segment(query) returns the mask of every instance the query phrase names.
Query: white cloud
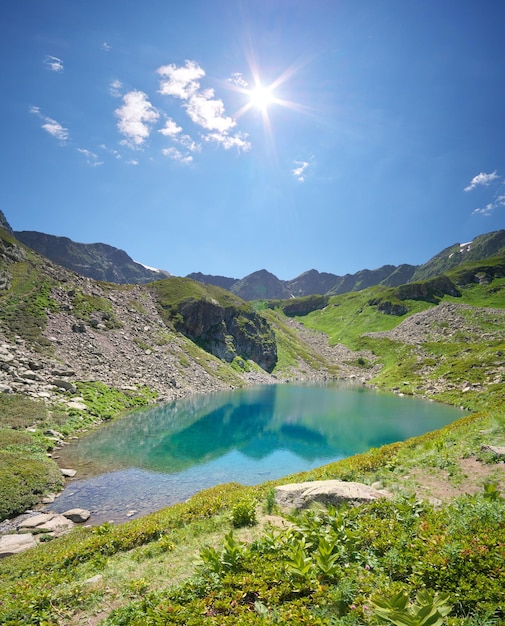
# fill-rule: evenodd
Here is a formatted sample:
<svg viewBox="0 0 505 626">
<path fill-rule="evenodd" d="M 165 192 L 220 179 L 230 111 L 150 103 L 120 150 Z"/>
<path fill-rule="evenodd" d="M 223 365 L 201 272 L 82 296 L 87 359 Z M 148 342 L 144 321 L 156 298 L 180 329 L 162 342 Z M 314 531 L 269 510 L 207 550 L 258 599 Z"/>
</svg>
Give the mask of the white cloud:
<svg viewBox="0 0 505 626">
<path fill-rule="evenodd" d="M 106 52 L 109 52 L 111 50 L 111 46 L 106 42 L 105 41 L 102 45 L 102 49 Z"/>
<path fill-rule="evenodd" d="M 81 148 L 77 148 L 77 151 L 85 156 L 87 164 L 93 167 L 99 166 L 103 164 L 103 161 L 98 160 L 99 156 L 94 153 L 86 149 Z"/>
<path fill-rule="evenodd" d="M 496 171 L 488 174 L 482 172 L 473 178 L 468 186 L 464 188 L 464 191 L 467 192 L 471 191 L 478 186 L 487 186 L 493 181 L 500 178 Z"/>
<path fill-rule="evenodd" d="M 158 131 L 163 135 L 174 138 L 182 131 L 182 128 L 175 123 L 171 118 L 167 119 L 164 127 Z"/>
<path fill-rule="evenodd" d="M 193 160 L 193 156 L 189 155 L 185 155 L 177 149 L 173 147 L 162 149 L 162 153 L 169 158 L 175 160 L 184 164 L 190 164 Z"/>
<path fill-rule="evenodd" d="M 500 207 L 505 207 L 505 195 L 501 195 L 496 197 L 494 201 L 489 203 L 483 208 L 477 208 L 471 213 L 474 215 L 490 216 L 495 210 Z"/>
<path fill-rule="evenodd" d="M 174 64 L 159 67 L 156 72 L 163 78 L 160 82 L 160 94 L 169 95 L 185 100 L 189 99 L 200 87 L 199 79 L 205 76 L 205 72 L 196 62 L 192 61 L 186 60 L 185 65 L 178 67 Z"/>
<path fill-rule="evenodd" d="M 110 83 L 109 88 L 109 93 L 114 97 L 121 97 L 123 85 L 122 85 L 121 81 L 117 80 L 114 80 Z"/>
<path fill-rule="evenodd" d="M 230 82 L 235 85 L 239 87 L 243 87 L 244 88 L 248 86 L 248 82 L 244 79 L 243 75 L 239 72 L 234 72 L 228 80 L 228 82 Z"/>
<path fill-rule="evenodd" d="M 33 106 L 30 110 L 31 113 L 36 115 L 43 121 L 42 128 L 51 135 L 56 138 L 62 142 L 64 142 L 68 139 L 69 135 L 68 130 L 55 120 L 49 117 L 42 114 L 39 107 Z"/>
<path fill-rule="evenodd" d="M 309 165 L 309 163 L 304 161 L 300 162 L 301 161 L 294 161 L 294 162 L 296 166 L 292 171 L 292 173 L 298 181 L 303 182 L 305 181 L 305 172 Z"/>
<path fill-rule="evenodd" d="M 247 139 L 248 134 L 239 132 L 231 136 L 225 133 L 214 132 L 203 135 L 203 139 L 208 142 L 216 142 L 226 149 L 229 149 L 234 147 L 245 152 L 251 148 L 251 143 Z"/>
<path fill-rule="evenodd" d="M 197 62 L 186 60 L 184 66 L 168 65 L 158 68 L 157 72 L 162 78 L 160 82 L 160 94 L 172 96 L 183 101 L 182 105 L 191 121 L 203 130 L 201 134 L 202 139 L 207 142 L 216 142 L 226 149 L 234 147 L 245 151 L 250 149 L 251 145 L 246 134 L 238 133 L 230 136 L 230 132 L 236 125 L 236 121 L 226 114 L 223 101 L 215 96 L 214 89 L 201 89 L 200 80 L 205 76 L 205 72 Z M 192 152 L 200 150 L 200 145 L 196 143 L 187 135 L 176 136 L 175 128 L 167 122 L 167 126 L 161 132 L 184 146 Z M 246 84 L 240 73 L 232 74 L 231 80 L 238 84 Z"/>
<path fill-rule="evenodd" d="M 49 55 L 47 55 L 44 60 L 45 65 L 50 71 L 59 72 L 63 71 L 64 67 L 63 65 L 63 61 L 57 57 Z"/>
<path fill-rule="evenodd" d="M 186 135 L 182 135 L 178 138 L 178 142 L 191 152 L 200 152 L 201 150 L 201 145 L 195 142 L 190 136 L 185 134 Z"/>
<path fill-rule="evenodd" d="M 231 117 L 225 116 L 224 105 L 221 99 L 213 99 L 214 94 L 214 90 L 210 89 L 198 94 L 191 96 L 185 107 L 190 118 L 194 123 L 207 130 L 217 131 L 221 133 L 226 133 L 237 124 Z"/>
<path fill-rule="evenodd" d="M 149 101 L 145 93 L 135 90 L 129 92 L 123 96 L 123 106 L 117 109 L 115 113 L 119 120 L 117 125 L 121 133 L 127 138 L 123 143 L 132 147 L 141 146 L 149 137 L 151 130 L 151 126 L 159 117 L 159 113 Z"/>
</svg>

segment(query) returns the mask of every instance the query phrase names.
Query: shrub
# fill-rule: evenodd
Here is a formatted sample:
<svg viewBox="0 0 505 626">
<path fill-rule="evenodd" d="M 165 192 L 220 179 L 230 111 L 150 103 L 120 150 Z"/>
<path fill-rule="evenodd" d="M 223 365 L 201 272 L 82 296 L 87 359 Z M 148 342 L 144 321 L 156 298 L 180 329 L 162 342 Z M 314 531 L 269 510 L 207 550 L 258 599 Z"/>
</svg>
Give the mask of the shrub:
<svg viewBox="0 0 505 626">
<path fill-rule="evenodd" d="M 232 520 L 232 525 L 236 528 L 255 525 L 257 523 L 256 512 L 256 500 L 252 498 L 246 498 L 238 502 L 233 506 L 231 514 Z"/>
</svg>

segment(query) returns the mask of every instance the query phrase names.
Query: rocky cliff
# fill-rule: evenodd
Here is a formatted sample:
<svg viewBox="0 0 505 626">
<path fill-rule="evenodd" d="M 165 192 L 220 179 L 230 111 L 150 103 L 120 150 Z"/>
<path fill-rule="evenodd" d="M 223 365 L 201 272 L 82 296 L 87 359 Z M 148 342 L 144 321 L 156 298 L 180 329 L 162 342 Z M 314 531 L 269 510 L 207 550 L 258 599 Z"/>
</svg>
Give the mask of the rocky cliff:
<svg viewBox="0 0 505 626">
<path fill-rule="evenodd" d="M 277 363 L 277 350 L 274 334 L 268 323 L 245 302 L 219 287 L 211 286 L 199 286 L 188 278 L 178 278 L 174 277 L 153 283 L 152 288 L 156 293 L 162 315 L 169 324 L 215 356 L 230 363 L 237 357 L 254 362 L 269 373 Z"/>
</svg>

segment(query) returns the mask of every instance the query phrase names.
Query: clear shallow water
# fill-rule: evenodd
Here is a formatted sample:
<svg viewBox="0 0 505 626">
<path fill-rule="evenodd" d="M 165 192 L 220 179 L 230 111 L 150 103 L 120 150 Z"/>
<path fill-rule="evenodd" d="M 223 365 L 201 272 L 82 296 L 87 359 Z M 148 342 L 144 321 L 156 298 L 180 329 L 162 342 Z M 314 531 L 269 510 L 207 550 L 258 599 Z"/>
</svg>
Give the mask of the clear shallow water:
<svg viewBox="0 0 505 626">
<path fill-rule="evenodd" d="M 427 401 L 377 392 L 363 387 L 290 385 L 265 386 L 188 398 L 138 412 L 114 422 L 62 449 L 60 465 L 77 469 L 77 480 L 72 480 L 50 509 L 59 512 L 76 507 L 92 510 L 91 522 L 98 523 L 106 520 L 123 521 L 129 517 L 137 517 L 185 499 L 205 488 L 232 481 L 250 485 L 311 469 L 366 450 L 434 430 L 463 416 L 461 410 Z"/>
</svg>

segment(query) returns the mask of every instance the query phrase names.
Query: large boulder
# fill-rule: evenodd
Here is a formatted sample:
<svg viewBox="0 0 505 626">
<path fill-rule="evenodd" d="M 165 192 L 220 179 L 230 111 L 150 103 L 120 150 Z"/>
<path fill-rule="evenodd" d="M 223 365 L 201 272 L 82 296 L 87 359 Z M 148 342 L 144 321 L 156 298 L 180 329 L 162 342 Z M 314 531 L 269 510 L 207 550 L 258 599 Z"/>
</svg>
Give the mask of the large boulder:
<svg viewBox="0 0 505 626">
<path fill-rule="evenodd" d="M 0 537 L 0 558 L 1 558 L 15 554 L 36 546 L 37 544 L 32 534 L 30 532 L 25 534 L 17 534 L 5 535 Z"/>
<path fill-rule="evenodd" d="M 344 502 L 349 502 L 354 504 L 373 501 L 379 498 L 391 497 L 388 491 L 376 489 L 362 483 L 333 480 L 321 480 L 290 484 L 279 486 L 275 488 L 275 502 L 283 508 L 296 509 L 303 509 L 308 507 L 315 501 L 326 505 L 330 504 L 336 506 Z"/>
<path fill-rule="evenodd" d="M 28 518 L 19 524 L 19 530 L 29 529 L 35 532 L 46 533 L 51 533 L 57 536 L 59 536 L 72 529 L 74 526 L 73 522 L 62 515 L 53 513 L 42 513 Z"/>
<path fill-rule="evenodd" d="M 66 511 L 61 515 L 75 523 L 84 523 L 89 519 L 90 515 L 90 511 L 80 508 L 75 508 Z"/>
</svg>

